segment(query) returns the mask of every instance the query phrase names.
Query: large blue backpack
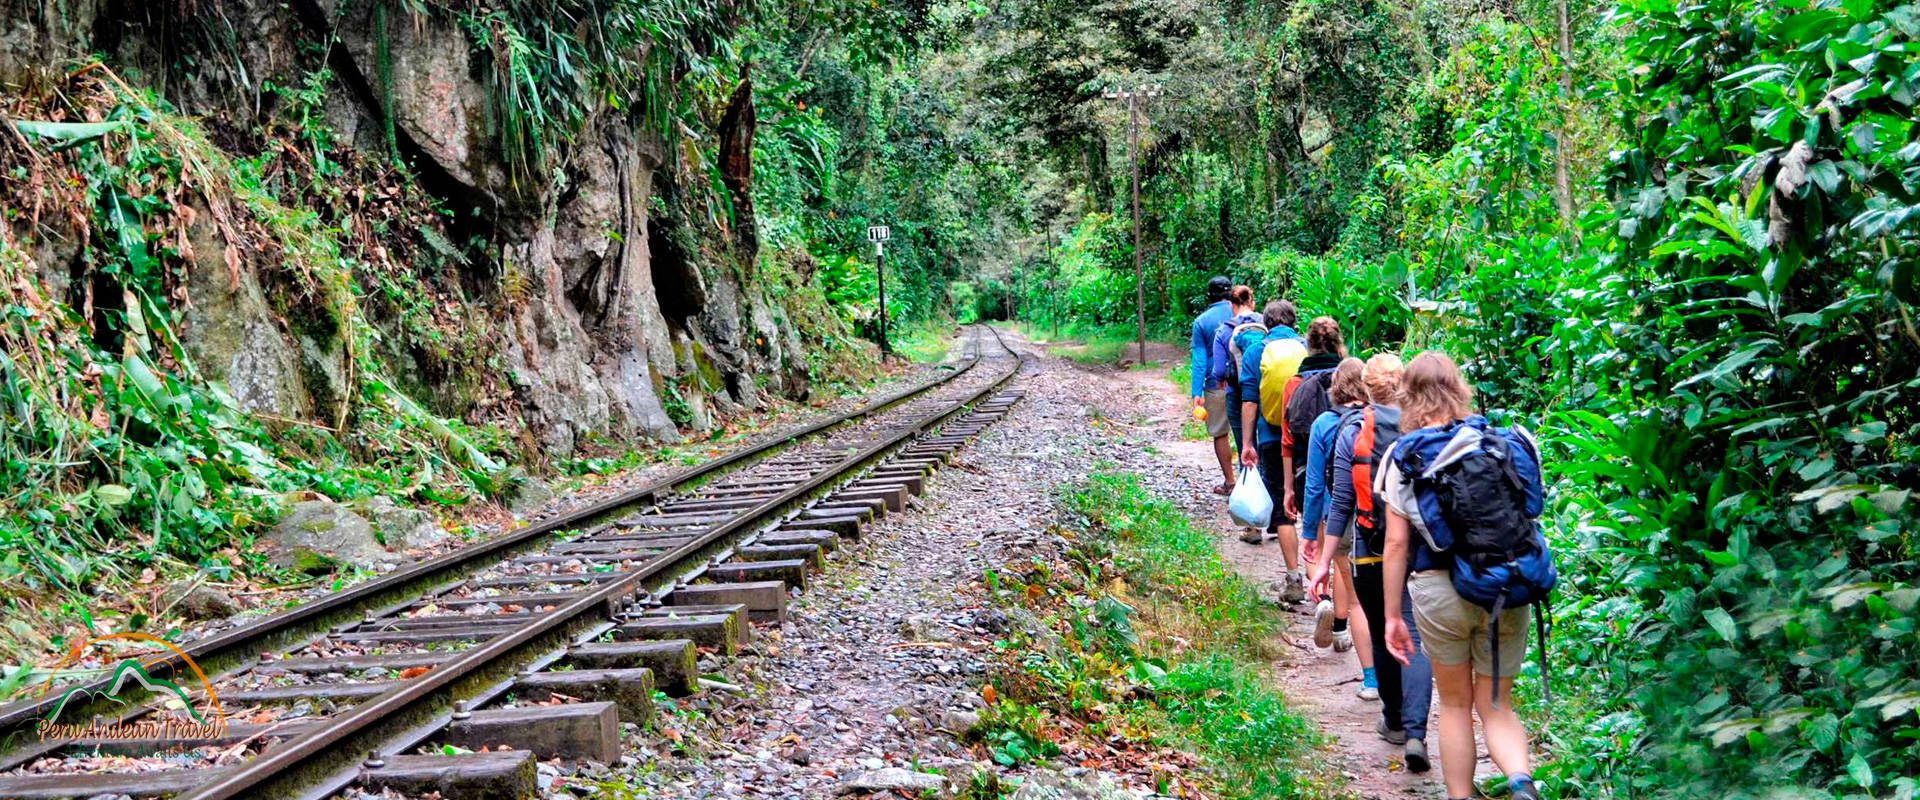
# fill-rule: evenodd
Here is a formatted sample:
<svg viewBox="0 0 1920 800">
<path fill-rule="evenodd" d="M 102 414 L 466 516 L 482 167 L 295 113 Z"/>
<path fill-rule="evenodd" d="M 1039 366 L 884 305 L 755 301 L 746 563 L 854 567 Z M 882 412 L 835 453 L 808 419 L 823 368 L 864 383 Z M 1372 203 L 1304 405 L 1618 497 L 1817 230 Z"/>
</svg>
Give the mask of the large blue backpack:
<svg viewBox="0 0 1920 800">
<path fill-rule="evenodd" d="M 1545 649 L 1550 627 L 1547 603 L 1558 578 L 1551 553 L 1537 522 L 1545 507 L 1538 447 L 1525 429 L 1494 427 L 1483 417 L 1475 415 L 1445 426 L 1419 429 L 1402 435 L 1391 456 L 1413 489 L 1419 512 L 1412 526 L 1439 557 L 1452 560 L 1451 581 L 1460 596 L 1490 611 L 1496 682 L 1499 662 L 1498 623 L 1506 608 L 1533 606 L 1539 635 L 1542 676 L 1545 680 Z"/>
</svg>

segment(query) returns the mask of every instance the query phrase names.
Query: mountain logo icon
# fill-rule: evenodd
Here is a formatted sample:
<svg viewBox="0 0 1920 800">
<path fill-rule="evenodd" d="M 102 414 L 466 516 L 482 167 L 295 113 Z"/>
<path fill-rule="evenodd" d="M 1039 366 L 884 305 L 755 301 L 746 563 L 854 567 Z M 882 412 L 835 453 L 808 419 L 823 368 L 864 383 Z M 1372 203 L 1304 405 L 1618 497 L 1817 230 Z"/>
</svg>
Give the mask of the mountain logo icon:
<svg viewBox="0 0 1920 800">
<path fill-rule="evenodd" d="M 190 729 L 204 732 L 225 729 L 225 717 L 209 679 L 189 655 L 163 639 L 142 633 L 118 633 L 96 637 L 74 647 L 51 672 L 41 691 L 41 729 L 43 736 L 96 736 L 108 738 L 163 738 Z M 86 652 L 115 640 L 127 640 L 160 646 L 135 656 L 122 657 L 104 674 L 56 688 L 55 683 L 82 670 Z M 99 709 L 117 703 L 116 721 L 102 722 Z M 90 714 L 87 721 L 62 719 L 75 714 Z M 163 710 L 184 711 L 186 718 L 164 714 Z"/>
<path fill-rule="evenodd" d="M 86 686 L 75 686 L 62 692 L 45 718 L 50 721 L 57 721 L 70 705 L 77 699 L 83 702 L 94 699 L 110 700 L 125 705 L 118 695 L 131 684 L 136 684 L 150 694 L 176 697 L 187 712 L 197 722 L 205 724 L 209 721 L 194 707 L 192 698 L 176 683 L 151 676 L 144 665 L 137 658 L 125 658 L 115 667 L 106 688 L 97 690 Z"/>
</svg>

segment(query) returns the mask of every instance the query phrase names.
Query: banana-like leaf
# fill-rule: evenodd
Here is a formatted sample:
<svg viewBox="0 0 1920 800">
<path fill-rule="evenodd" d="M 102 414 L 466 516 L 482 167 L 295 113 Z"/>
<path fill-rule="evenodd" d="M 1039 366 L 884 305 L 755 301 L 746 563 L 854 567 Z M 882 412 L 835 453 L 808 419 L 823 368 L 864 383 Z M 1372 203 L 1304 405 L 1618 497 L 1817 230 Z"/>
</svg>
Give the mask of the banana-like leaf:
<svg viewBox="0 0 1920 800">
<path fill-rule="evenodd" d="M 52 150 L 56 151 L 77 146 L 89 142 L 126 127 L 126 122 L 122 120 L 99 122 L 60 122 L 29 120 L 13 120 L 14 128 L 24 134 L 55 141 Z"/>
</svg>

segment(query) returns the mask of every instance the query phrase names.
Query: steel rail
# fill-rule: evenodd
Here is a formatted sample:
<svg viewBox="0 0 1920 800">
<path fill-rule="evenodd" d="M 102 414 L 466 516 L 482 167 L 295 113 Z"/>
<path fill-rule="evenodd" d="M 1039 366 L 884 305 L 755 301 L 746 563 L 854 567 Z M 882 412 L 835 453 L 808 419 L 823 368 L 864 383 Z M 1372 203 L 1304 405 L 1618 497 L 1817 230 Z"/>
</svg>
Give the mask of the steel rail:
<svg viewBox="0 0 1920 800">
<path fill-rule="evenodd" d="M 357 705 L 322 728 L 297 737 L 201 787 L 180 796 L 182 800 L 226 800 L 239 797 L 283 797 L 299 792 L 301 780 L 311 785 L 337 779 L 340 767 L 321 766 L 328 776 L 313 776 L 313 762 L 342 741 L 384 720 L 394 718 L 460 680 L 498 669 L 516 650 L 598 610 L 605 611 L 644 588 L 644 582 L 686 565 L 684 561 L 733 536 L 751 532 L 817 491 L 898 448 L 1000 390 L 1021 372 L 1027 358 L 1006 345 L 998 332 L 987 326 L 999 345 L 1017 359 L 1013 369 L 985 387 L 847 457 L 826 470 L 651 560 L 648 564 L 518 628 L 492 638 L 408 682 Z M 977 351 L 968 368 L 983 359 Z"/>
<path fill-rule="evenodd" d="M 868 416 L 947 384 L 973 369 L 981 359 L 977 353 L 943 376 L 907 388 L 853 410 L 820 421 L 639 487 L 513 532 L 406 566 L 393 572 L 182 647 L 186 657 L 205 667 L 236 658 L 251 658 L 273 639 L 332 615 L 356 614 L 382 597 L 433 581 L 443 581 L 461 569 L 575 526 L 627 506 L 653 501 L 674 490 L 749 459 L 767 455 L 828 429 Z M 11 741 L 34 723 L 56 700 L 42 697 L 0 706 L 0 741 Z M 153 676 L 169 674 L 183 666 L 186 660 L 172 652 L 146 666 Z M 99 693 L 109 688 L 111 675 L 82 685 Z"/>
</svg>

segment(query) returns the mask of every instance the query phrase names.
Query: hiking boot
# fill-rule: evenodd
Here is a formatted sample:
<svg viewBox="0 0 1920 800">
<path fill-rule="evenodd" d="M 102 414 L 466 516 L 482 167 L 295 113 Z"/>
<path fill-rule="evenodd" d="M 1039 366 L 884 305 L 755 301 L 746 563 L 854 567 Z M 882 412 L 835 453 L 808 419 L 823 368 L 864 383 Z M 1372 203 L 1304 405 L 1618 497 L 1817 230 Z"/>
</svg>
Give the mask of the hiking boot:
<svg viewBox="0 0 1920 800">
<path fill-rule="evenodd" d="M 1335 620 L 1335 612 L 1334 605 L 1331 600 L 1323 599 L 1315 606 L 1315 625 L 1313 641 L 1317 647 L 1326 648 L 1334 645 L 1336 639 L 1333 627 Z"/>
<path fill-rule="evenodd" d="M 1336 652 L 1346 652 L 1352 650 L 1354 646 L 1351 629 L 1339 631 L 1334 633 L 1333 638 L 1332 649 Z"/>
<path fill-rule="evenodd" d="M 1541 800 L 1541 796 L 1534 782 L 1529 781 L 1512 789 L 1509 796 L 1513 800 Z"/>
<path fill-rule="evenodd" d="M 1386 742 L 1397 745 L 1407 744 L 1409 740 L 1405 730 L 1388 728 L 1384 718 L 1376 720 L 1376 733 Z M 1416 739 L 1411 741 L 1420 741 Z"/>
<path fill-rule="evenodd" d="M 1411 738 L 1406 741 L 1404 751 L 1406 768 L 1411 773 L 1425 773 L 1431 768 L 1426 745 L 1423 738 Z"/>
<path fill-rule="evenodd" d="M 1245 543 L 1255 545 L 1261 544 L 1264 540 L 1264 532 L 1254 528 L 1247 528 L 1238 539 Z"/>
</svg>

